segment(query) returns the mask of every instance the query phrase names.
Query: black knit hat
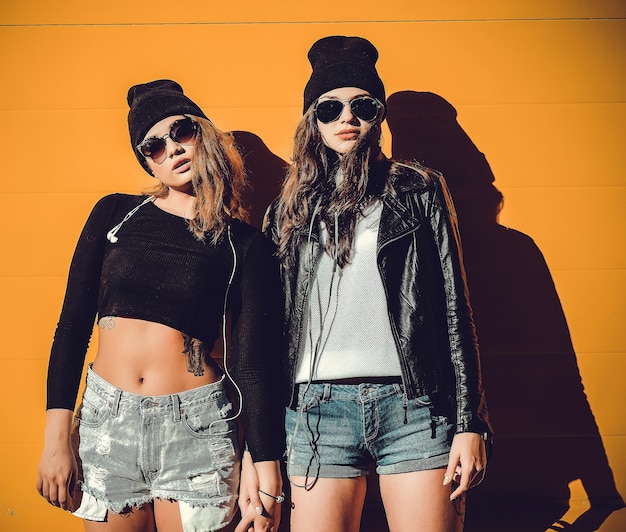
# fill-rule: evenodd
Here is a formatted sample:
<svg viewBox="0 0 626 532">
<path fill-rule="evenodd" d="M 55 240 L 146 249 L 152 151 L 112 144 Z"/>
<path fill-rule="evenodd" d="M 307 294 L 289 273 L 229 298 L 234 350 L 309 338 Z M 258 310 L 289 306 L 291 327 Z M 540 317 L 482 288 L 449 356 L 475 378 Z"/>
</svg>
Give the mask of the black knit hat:
<svg viewBox="0 0 626 532">
<path fill-rule="evenodd" d="M 200 117 L 207 118 L 199 106 L 183 94 L 183 88 L 174 81 L 164 79 L 136 85 L 130 88 L 127 95 L 127 101 L 129 106 L 128 121 L 129 134 L 133 152 L 144 169 L 151 174 L 145 158 L 137 151 L 136 146 L 141 143 L 149 129 L 161 120 L 170 116 L 187 114 Z"/>
<path fill-rule="evenodd" d="M 321 95 L 331 90 L 342 87 L 356 87 L 367 91 L 384 105 L 386 102 L 384 85 L 377 72 L 375 65 L 378 58 L 378 50 L 367 40 L 360 37 L 336 36 L 330 36 L 321 39 L 314 43 L 308 53 L 308 58 L 312 66 L 313 71 L 304 91 L 304 106 L 303 113 Z"/>
</svg>

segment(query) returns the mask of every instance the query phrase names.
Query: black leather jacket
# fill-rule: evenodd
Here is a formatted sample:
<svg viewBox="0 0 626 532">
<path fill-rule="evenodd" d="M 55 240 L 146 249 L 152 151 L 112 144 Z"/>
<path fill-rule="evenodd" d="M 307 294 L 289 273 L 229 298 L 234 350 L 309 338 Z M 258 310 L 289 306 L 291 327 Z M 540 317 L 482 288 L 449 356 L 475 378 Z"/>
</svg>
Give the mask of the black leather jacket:
<svg viewBox="0 0 626 532">
<path fill-rule="evenodd" d="M 386 294 L 391 329 L 399 353 L 403 384 L 408 399 L 428 395 L 445 408 L 456 408 L 456 432 L 477 432 L 486 436 L 491 433 L 481 380 L 478 344 L 468 294 L 455 211 L 443 177 L 437 172 L 393 162 L 390 167 L 389 179 L 393 191 L 382 194 L 383 207 L 378 238 L 377 263 Z M 286 300 L 286 322 L 287 342 L 285 367 L 287 405 L 294 409 L 294 378 L 303 328 L 303 319 L 308 304 L 309 286 L 321 252 L 318 234 L 314 231 L 309 240 L 308 228 L 301 228 L 295 268 L 283 268 L 283 278 Z M 271 206 L 266 219 L 266 230 L 276 242 L 277 230 Z"/>
</svg>

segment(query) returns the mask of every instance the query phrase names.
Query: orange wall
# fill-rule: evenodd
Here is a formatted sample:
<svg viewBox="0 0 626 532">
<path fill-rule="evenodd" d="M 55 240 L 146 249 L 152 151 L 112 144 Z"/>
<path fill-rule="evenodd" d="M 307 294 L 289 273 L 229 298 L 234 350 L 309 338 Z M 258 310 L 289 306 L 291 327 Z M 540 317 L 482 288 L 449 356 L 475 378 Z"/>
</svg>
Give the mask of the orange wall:
<svg viewBox="0 0 626 532">
<path fill-rule="evenodd" d="M 152 184 L 131 153 L 126 130 L 126 91 L 130 85 L 162 77 L 176 79 L 222 130 L 248 131 L 258 136 L 275 156 L 288 161 L 293 132 L 301 113 L 302 90 L 310 72 L 305 53 L 314 40 L 328 34 L 360 35 L 372 40 L 380 51 L 379 70 L 389 95 L 402 91 L 431 92 L 440 96 L 456 109 L 458 125 L 487 160 L 505 203 L 499 222 L 532 239 L 527 249 L 544 257 L 569 326 L 572 348 L 546 357 L 544 350 L 507 344 L 503 323 L 523 327 L 521 320 L 499 321 L 503 312 L 517 317 L 518 303 L 532 307 L 525 315 L 542 313 L 546 302 L 539 290 L 535 299 L 524 300 L 532 291 L 509 291 L 505 301 L 494 279 L 505 279 L 480 266 L 488 255 L 480 255 L 470 280 L 480 299 L 479 328 L 488 333 L 485 360 L 489 396 L 502 426 L 504 453 L 495 454 L 493 468 L 532 469 L 550 431 L 516 421 L 539 418 L 550 397 L 526 412 L 505 395 L 513 364 L 525 363 L 528 394 L 534 393 L 532 376 L 550 375 L 555 400 L 564 397 L 558 362 L 548 368 L 545 361 L 558 359 L 578 366 L 588 401 L 580 393 L 550 417 L 574 419 L 587 404 L 595 420 L 618 491 L 626 497 L 626 387 L 626 342 L 623 334 L 626 294 L 626 191 L 624 133 L 626 118 L 626 4 L 620 0 L 528 0 L 524 1 L 362 0 L 357 4 L 319 0 L 304 7 L 292 1 L 190 2 L 109 0 L 94 7 L 79 1 L 4 0 L 0 6 L 0 146 L 4 147 L 0 215 L 2 250 L 0 269 L 0 413 L 5 425 L 0 435 L 0 530 L 82 530 L 80 522 L 44 504 L 33 486 L 43 436 L 46 359 L 64 291 L 66 273 L 75 240 L 95 199 L 111 191 L 137 192 Z M 586 508 L 588 486 L 574 475 L 568 517 L 573 519 Z M 626 509 L 609 516 L 600 531 L 625 530 Z M 522 500 L 541 493 L 541 478 L 553 474 L 549 466 L 515 499 Z M 557 435 L 565 454 L 581 441 L 575 427 Z M 518 277 L 511 259 L 505 275 L 510 289 Z M 516 450 L 512 443 L 524 438 L 539 445 Z M 502 263 L 511 250 L 491 249 Z M 387 130 L 385 152 L 391 155 L 393 138 Z M 589 457 L 584 450 L 571 460 L 584 463 Z M 540 326 L 527 330 L 531 338 Z"/>
</svg>

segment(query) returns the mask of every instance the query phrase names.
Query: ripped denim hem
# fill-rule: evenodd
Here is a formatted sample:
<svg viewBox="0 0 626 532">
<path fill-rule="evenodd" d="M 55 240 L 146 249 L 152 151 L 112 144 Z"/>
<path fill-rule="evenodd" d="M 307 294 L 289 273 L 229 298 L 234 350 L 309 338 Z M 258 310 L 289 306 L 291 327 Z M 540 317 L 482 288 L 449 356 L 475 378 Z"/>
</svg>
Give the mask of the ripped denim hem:
<svg viewBox="0 0 626 532">
<path fill-rule="evenodd" d="M 222 529 L 231 523 L 236 512 L 236 497 L 222 497 L 224 504 L 220 504 L 216 499 L 211 499 L 211 505 L 199 504 L 197 500 L 192 504 L 185 501 L 178 501 L 181 523 L 183 532 L 215 532 Z M 80 508 L 71 513 L 75 516 L 89 521 L 102 522 L 106 521 L 109 510 L 106 504 L 89 493 L 83 492 Z M 126 506 L 131 510 L 141 505 Z M 165 499 L 160 496 L 155 499 Z M 141 504 L 145 504 L 149 501 L 145 501 Z"/>
<path fill-rule="evenodd" d="M 155 490 L 152 494 L 139 497 L 134 497 L 127 499 L 120 503 L 112 501 L 102 494 L 89 488 L 83 484 L 79 488 L 83 493 L 83 501 L 86 494 L 89 507 L 93 508 L 97 501 L 98 509 L 104 509 L 121 515 L 140 508 L 145 504 L 152 503 L 156 500 L 164 500 L 184 503 L 191 508 L 230 508 L 235 506 L 238 495 L 204 497 L 204 498 L 181 497 L 179 492 L 169 492 L 165 490 Z M 82 501 L 80 507 L 72 513 L 78 517 L 98 521 L 104 520 L 103 516 L 101 520 L 94 511 L 81 510 L 84 505 Z M 92 514 L 95 518 L 87 516 Z"/>
</svg>

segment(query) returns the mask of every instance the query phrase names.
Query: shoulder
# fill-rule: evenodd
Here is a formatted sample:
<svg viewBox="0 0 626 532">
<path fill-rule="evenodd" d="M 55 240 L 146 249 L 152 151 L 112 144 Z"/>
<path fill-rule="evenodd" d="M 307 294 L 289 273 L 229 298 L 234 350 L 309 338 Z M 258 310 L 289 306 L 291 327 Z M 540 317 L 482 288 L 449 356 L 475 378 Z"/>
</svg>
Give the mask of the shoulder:
<svg viewBox="0 0 626 532">
<path fill-rule="evenodd" d="M 130 210 L 140 204 L 148 196 L 142 195 L 135 195 L 119 193 L 112 193 L 99 199 L 93 208 L 93 212 L 107 212 L 112 214 L 119 210 L 129 209 Z"/>
<path fill-rule="evenodd" d="M 109 230 L 114 225 L 120 222 L 126 214 L 140 204 L 147 196 L 114 193 L 100 198 L 93 207 L 86 223 L 85 228 L 89 234 L 99 234 L 104 230 Z"/>
<path fill-rule="evenodd" d="M 230 226 L 230 236 L 232 236 L 232 244 L 235 250 L 238 264 L 242 267 L 241 272 L 244 278 L 264 283 L 278 274 L 279 268 L 278 260 L 275 254 L 275 245 L 260 230 L 246 223 L 239 221 L 233 221 Z"/>
<path fill-rule="evenodd" d="M 443 177 L 441 173 L 433 169 L 424 166 L 417 162 L 408 162 L 392 161 L 389 170 L 389 178 L 396 193 L 405 193 L 434 190 L 440 187 L 443 181 Z"/>
<path fill-rule="evenodd" d="M 236 241 L 243 243 L 252 241 L 259 236 L 263 236 L 260 230 L 253 226 L 248 223 L 244 222 L 240 220 L 233 220 L 230 224 L 230 230 L 233 237 Z"/>
<path fill-rule="evenodd" d="M 269 239 L 264 235 L 262 231 L 247 223 L 239 220 L 235 220 L 230 224 L 230 228 L 233 240 L 233 245 L 237 248 L 241 249 L 245 252 L 257 252 L 264 253 L 268 252 L 273 253 L 273 245 Z"/>
</svg>

